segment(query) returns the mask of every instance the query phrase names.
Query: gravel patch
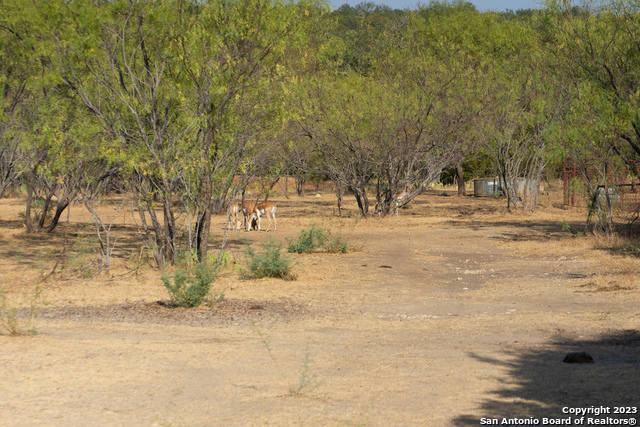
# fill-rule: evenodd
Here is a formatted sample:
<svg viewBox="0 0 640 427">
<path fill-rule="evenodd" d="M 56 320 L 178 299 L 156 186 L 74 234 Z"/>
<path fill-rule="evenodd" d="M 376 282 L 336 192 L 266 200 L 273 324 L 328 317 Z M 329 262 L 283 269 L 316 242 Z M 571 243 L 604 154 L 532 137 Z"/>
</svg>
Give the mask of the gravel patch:
<svg viewBox="0 0 640 427">
<path fill-rule="evenodd" d="M 219 325 L 232 325 L 282 323 L 287 323 L 307 315 L 309 311 L 305 305 L 283 298 L 279 301 L 240 299 L 226 299 L 216 304 L 213 308 L 201 307 L 188 309 L 169 306 L 169 301 L 143 302 L 129 303 L 101 306 L 69 306 L 45 308 L 40 313 L 40 318 L 47 319 L 61 319 L 83 321 L 141 323 L 148 323 L 170 325 L 208 326 Z"/>
</svg>

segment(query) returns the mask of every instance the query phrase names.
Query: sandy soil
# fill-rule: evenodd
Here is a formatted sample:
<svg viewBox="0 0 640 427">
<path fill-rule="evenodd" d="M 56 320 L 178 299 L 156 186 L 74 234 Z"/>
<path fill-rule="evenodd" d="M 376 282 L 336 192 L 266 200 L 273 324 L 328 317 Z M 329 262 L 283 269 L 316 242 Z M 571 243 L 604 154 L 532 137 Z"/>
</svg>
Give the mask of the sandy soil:
<svg viewBox="0 0 640 427">
<path fill-rule="evenodd" d="M 0 425 L 7 426 L 290 426 L 460 426 L 488 424 L 489 419 L 518 418 L 540 422 L 569 418 L 562 408 L 640 407 L 640 259 L 623 253 L 630 242 L 570 236 L 560 228 L 565 220 L 578 231 L 585 216 L 581 211 L 560 209 L 552 196 L 544 197 L 539 212 L 527 215 L 506 213 L 503 200 L 452 197 L 453 192 L 429 191 L 396 217 L 358 220 L 354 206 L 336 219 L 333 195 L 278 198 L 278 232 L 232 232 L 227 248 L 241 266 L 244 262 L 242 241 L 255 244 L 272 235 L 283 242 L 314 222 L 348 237 L 357 250 L 344 254 L 295 255 L 298 279 L 292 282 L 272 279 L 242 280 L 232 268 L 225 269 L 214 285 L 227 299 L 214 308 L 174 309 L 166 306 L 168 295 L 160 280 L 161 273 L 140 261 L 132 216 L 118 218 L 114 232 L 119 237 L 113 271 L 88 278 L 71 256 L 79 252 L 80 229 L 85 231 L 90 219 L 78 205 L 53 235 L 26 235 L 19 219 L 22 199 L 0 200 L 0 280 L 15 301 L 52 269 L 65 242 L 69 248 L 55 273 L 40 285 L 48 303 L 37 322 L 38 336 L 0 336 Z M 582 350 L 593 356 L 594 364 L 563 364 L 565 354 Z M 589 417 L 606 422 L 605 417 L 636 419 L 638 414 L 612 414 Z M 220 215 L 214 219 L 218 241 L 225 221 Z"/>
</svg>

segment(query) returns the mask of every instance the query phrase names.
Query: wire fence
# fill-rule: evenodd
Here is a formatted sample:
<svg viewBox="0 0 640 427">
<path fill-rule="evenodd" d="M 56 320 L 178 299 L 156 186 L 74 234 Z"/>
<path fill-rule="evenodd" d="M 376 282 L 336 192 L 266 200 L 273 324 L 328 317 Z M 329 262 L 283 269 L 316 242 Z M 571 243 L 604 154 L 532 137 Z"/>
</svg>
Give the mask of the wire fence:
<svg viewBox="0 0 640 427">
<path fill-rule="evenodd" d="M 588 208 L 597 198 L 602 206 L 608 206 L 615 223 L 630 224 L 637 220 L 640 212 L 640 161 L 634 161 L 616 162 L 604 159 L 584 159 L 579 165 L 571 159 L 563 159 L 564 193 L 564 205 L 568 206 Z"/>
</svg>

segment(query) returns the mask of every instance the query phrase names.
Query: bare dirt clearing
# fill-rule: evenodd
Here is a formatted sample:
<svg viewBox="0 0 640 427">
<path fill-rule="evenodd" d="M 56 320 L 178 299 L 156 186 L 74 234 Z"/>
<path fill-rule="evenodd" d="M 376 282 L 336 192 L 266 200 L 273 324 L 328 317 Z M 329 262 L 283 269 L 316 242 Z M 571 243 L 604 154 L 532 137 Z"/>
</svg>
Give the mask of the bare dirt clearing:
<svg viewBox="0 0 640 427">
<path fill-rule="evenodd" d="M 278 199 L 278 233 L 232 232 L 227 249 L 243 263 L 242 240 L 258 243 L 270 235 L 284 241 L 314 222 L 348 236 L 359 249 L 343 255 L 317 254 L 292 256 L 299 264 L 297 281 L 267 279 L 243 281 L 229 268 L 213 285 L 224 291 L 227 299 L 214 308 L 172 309 L 161 303 L 169 298 L 156 269 L 137 265 L 133 219 L 122 217 L 113 233 L 120 233 L 116 254 L 118 263 L 111 276 L 84 278 L 69 264 L 41 285 L 49 305 L 42 312 L 36 337 L 0 337 L 0 424 L 11 426 L 51 425 L 152 426 L 265 425 L 354 426 L 480 425 L 481 418 L 568 418 L 562 407 L 639 407 L 638 388 L 640 381 L 640 259 L 618 254 L 626 242 L 570 237 L 560 229 L 565 218 L 577 231 L 583 222 L 582 212 L 557 209 L 546 196 L 539 212 L 528 216 L 506 214 L 502 200 L 447 197 L 440 191 L 429 192 L 395 217 L 362 219 L 333 217 L 333 196 Z M 69 219 L 54 235 L 25 235 L 18 217 L 23 200 L 0 200 L 0 278 L 11 295 L 18 296 L 50 271 L 65 240 L 88 224 L 88 214 L 74 206 Z M 566 352 L 587 351 L 595 360 L 594 364 L 562 364 Z M 224 218 L 214 217 L 219 237 Z"/>
</svg>

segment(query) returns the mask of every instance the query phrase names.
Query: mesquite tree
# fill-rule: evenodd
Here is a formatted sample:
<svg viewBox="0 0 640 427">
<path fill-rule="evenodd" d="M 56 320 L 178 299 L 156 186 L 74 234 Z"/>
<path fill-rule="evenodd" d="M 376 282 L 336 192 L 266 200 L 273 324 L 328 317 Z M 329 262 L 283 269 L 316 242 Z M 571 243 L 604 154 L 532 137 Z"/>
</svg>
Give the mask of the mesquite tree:
<svg viewBox="0 0 640 427">
<path fill-rule="evenodd" d="M 73 2 L 68 5 L 57 3 L 55 9 L 46 11 L 53 17 L 52 40 L 55 50 L 54 64 L 64 82 L 94 115 L 106 132 L 119 141 L 119 145 L 111 155 L 117 157 L 123 154 L 126 158 L 124 169 L 137 178 L 131 181 L 135 187 L 134 195 L 138 198 L 139 213 L 143 224 L 149 215 L 156 238 L 147 242 L 155 250 L 155 257 L 159 264 L 174 258 L 176 251 L 177 228 L 173 203 L 174 196 L 178 191 L 175 178 L 180 167 L 179 157 L 186 135 L 192 127 L 192 121 L 185 112 L 185 100 L 175 82 L 179 68 L 170 48 L 175 39 L 174 31 L 177 24 L 174 1 L 156 3 L 109 3 Z M 159 198 L 163 216 L 162 223 L 156 214 L 155 196 Z"/>
<path fill-rule="evenodd" d="M 210 1 L 197 5 L 181 6 L 178 11 L 181 18 L 177 52 L 184 74 L 182 80 L 192 100 L 190 105 L 197 119 L 197 130 L 193 143 L 198 155 L 193 158 L 195 174 L 191 176 L 196 187 L 192 194 L 197 211 L 196 232 L 196 245 L 203 261 L 207 256 L 212 211 L 222 206 L 237 174 L 244 173 L 253 156 L 260 156 L 269 148 L 264 138 L 282 106 L 275 106 L 277 88 L 283 75 L 283 70 L 279 63 L 288 45 L 295 42 L 300 23 L 308 6 L 303 1 L 295 5 L 286 5 L 266 0 L 239 0 L 235 1 Z"/>
</svg>

